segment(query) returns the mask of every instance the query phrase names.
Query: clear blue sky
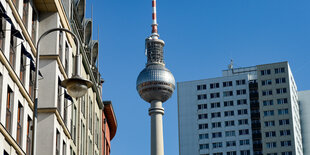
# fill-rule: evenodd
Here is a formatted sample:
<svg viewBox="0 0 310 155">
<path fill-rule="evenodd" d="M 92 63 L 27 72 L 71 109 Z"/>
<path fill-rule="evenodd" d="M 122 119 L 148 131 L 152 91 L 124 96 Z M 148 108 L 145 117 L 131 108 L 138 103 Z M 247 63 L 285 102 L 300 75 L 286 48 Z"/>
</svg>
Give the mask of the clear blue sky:
<svg viewBox="0 0 310 155">
<path fill-rule="evenodd" d="M 166 42 L 165 50 L 165 59 L 167 68 L 171 70 L 177 82 L 216 77 L 221 76 L 221 70 L 226 69 L 231 59 L 233 59 L 235 68 L 282 61 L 289 61 L 299 90 L 305 90 L 310 89 L 310 84 L 309 80 L 310 74 L 310 0 L 304 0 L 192 0 L 157 0 L 159 29 L 160 38 Z M 87 16 L 90 17 L 90 8 L 93 3 L 94 33 L 94 39 L 97 39 L 97 29 L 99 25 L 99 32 L 100 70 L 105 81 L 103 91 L 103 100 L 112 100 L 118 123 L 118 129 L 115 137 L 112 141 L 111 155 L 145 155 L 150 154 L 150 119 L 148 115 L 149 104 L 140 99 L 136 90 L 136 79 L 139 73 L 144 67 L 146 60 L 144 53 L 144 39 L 150 35 L 151 29 L 151 0 L 87 0 Z M 164 119 L 164 143 L 166 155 L 178 155 L 178 130 L 177 107 L 177 92 L 175 91 L 173 97 L 164 104 L 165 112 Z"/>
</svg>

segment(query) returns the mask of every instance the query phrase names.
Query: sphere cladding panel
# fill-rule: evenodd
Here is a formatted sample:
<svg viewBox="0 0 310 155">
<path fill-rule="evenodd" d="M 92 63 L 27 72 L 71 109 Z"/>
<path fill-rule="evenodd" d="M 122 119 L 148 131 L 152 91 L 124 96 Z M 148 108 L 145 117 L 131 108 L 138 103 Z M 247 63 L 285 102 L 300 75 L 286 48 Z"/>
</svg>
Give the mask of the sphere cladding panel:
<svg viewBox="0 0 310 155">
<path fill-rule="evenodd" d="M 166 68 L 162 65 L 150 65 L 141 71 L 137 79 L 137 90 L 139 93 L 140 97 L 144 99 L 145 101 L 150 102 L 154 100 L 158 100 L 164 102 L 170 98 L 175 88 L 175 80 L 171 72 Z"/>
</svg>

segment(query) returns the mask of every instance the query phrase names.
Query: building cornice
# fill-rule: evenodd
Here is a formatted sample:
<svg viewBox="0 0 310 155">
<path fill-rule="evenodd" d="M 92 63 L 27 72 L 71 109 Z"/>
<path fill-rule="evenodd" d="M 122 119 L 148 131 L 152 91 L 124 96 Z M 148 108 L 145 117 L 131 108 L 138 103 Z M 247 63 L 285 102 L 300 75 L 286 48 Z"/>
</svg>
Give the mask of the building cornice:
<svg viewBox="0 0 310 155">
<path fill-rule="evenodd" d="M 22 155 L 26 154 L 16 142 L 13 138 L 8 132 L 2 124 L 0 122 L 0 131 L 1 133 L 9 144 L 13 147 L 18 154 Z"/>
</svg>

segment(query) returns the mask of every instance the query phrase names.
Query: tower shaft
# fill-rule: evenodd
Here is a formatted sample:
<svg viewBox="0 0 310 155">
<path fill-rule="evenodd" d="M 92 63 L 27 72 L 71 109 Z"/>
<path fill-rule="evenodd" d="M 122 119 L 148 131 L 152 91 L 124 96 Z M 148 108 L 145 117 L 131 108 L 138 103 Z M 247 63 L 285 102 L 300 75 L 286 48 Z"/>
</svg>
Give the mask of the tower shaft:
<svg viewBox="0 0 310 155">
<path fill-rule="evenodd" d="M 164 155 L 164 151 L 163 136 L 163 128 L 162 117 L 164 113 L 164 109 L 162 106 L 162 102 L 160 101 L 155 100 L 151 102 L 151 106 L 149 109 L 149 114 L 151 117 L 151 155 Z"/>
</svg>

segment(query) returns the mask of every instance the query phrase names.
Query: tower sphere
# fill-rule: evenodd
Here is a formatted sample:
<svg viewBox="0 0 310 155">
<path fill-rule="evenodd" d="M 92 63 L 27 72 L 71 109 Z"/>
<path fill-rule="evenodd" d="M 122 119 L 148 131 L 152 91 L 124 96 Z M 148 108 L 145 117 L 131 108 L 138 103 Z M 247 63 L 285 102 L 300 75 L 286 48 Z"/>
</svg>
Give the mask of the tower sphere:
<svg viewBox="0 0 310 155">
<path fill-rule="evenodd" d="M 147 102 L 151 103 L 151 101 L 155 100 L 159 101 L 164 102 L 169 99 L 172 95 L 174 91 L 175 87 L 175 80 L 172 74 L 164 65 L 160 64 L 150 64 L 152 65 L 147 65 L 140 73 L 137 79 L 136 86 L 138 92 L 141 98 L 145 100 Z"/>
</svg>

